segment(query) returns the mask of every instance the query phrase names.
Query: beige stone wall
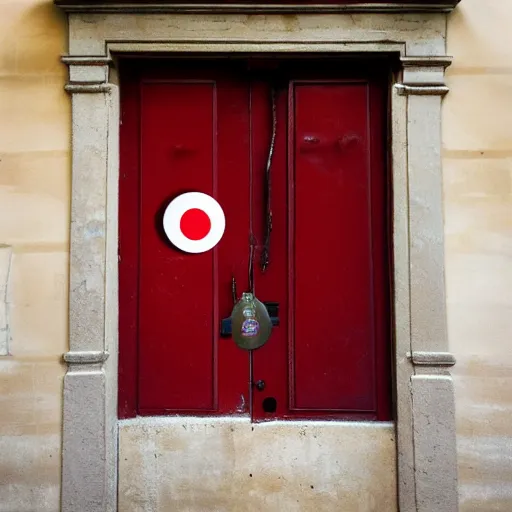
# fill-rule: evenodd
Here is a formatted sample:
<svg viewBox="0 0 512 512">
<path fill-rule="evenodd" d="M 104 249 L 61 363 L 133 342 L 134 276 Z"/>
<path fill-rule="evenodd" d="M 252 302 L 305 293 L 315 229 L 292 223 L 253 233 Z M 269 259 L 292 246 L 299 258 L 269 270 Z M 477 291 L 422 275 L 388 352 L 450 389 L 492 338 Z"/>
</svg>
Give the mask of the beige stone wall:
<svg viewBox="0 0 512 512">
<path fill-rule="evenodd" d="M 463 0 L 458 9 L 450 18 L 448 30 L 448 53 L 455 56 L 454 64 L 448 70 L 448 84 L 451 90 L 444 103 L 444 175 L 448 314 L 450 347 L 458 359 L 454 370 L 456 397 L 461 511 L 508 512 L 512 510 L 512 166 L 512 31 L 509 24 L 512 19 L 512 0 Z"/>
<path fill-rule="evenodd" d="M 48 1 L 22 0 L 0 0 L 0 354 L 8 331 L 9 355 L 0 357 L 0 512 L 58 511 L 59 492 L 62 365 L 59 358 L 67 348 L 67 267 L 70 185 L 69 158 L 70 122 L 69 99 L 63 91 L 66 71 L 58 59 L 65 50 L 65 19 Z M 512 347 L 512 89 L 512 0 L 464 0 L 449 20 L 448 53 L 455 56 L 455 63 L 447 72 L 451 91 L 444 101 L 444 170 L 449 343 L 459 362 L 453 371 L 456 382 L 461 511 L 512 511 Z"/>
<path fill-rule="evenodd" d="M 9 323 L 9 355 L 0 357 L 0 512 L 35 512 L 58 511 L 59 505 L 61 422 L 61 395 L 63 368 L 60 359 L 67 346 L 67 310 L 68 242 L 70 199 L 70 164 L 69 160 L 70 116 L 69 99 L 63 90 L 66 72 L 58 58 L 66 50 L 65 19 L 49 1 L 25 0 L 0 0 L 0 246 L 11 246 L 13 251 L 0 247 L 0 336 Z M 7 279 L 9 283 L 6 302 L 4 293 Z"/>
</svg>

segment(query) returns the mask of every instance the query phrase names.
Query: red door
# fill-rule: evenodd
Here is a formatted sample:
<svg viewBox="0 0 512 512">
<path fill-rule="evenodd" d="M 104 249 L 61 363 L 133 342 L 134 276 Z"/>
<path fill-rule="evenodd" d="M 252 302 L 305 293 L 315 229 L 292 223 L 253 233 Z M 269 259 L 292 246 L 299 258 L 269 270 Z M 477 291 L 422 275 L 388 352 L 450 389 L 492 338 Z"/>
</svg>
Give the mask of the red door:
<svg viewBox="0 0 512 512">
<path fill-rule="evenodd" d="M 385 73 L 353 71 L 333 72 L 340 64 L 328 66 L 243 62 L 227 65 L 218 63 L 170 63 L 150 70 L 134 66 L 123 75 L 122 102 L 120 210 L 120 416 L 167 414 L 251 414 L 254 420 L 281 418 L 322 418 L 389 419 L 390 362 L 387 185 L 385 155 Z M 217 248 L 201 254 L 187 254 L 170 245 L 162 229 L 163 211 L 171 199 L 188 190 L 213 195 L 224 209 L 227 228 Z M 255 295 L 263 302 L 278 305 L 278 321 L 267 344 L 251 353 L 238 348 L 230 337 L 221 336 L 221 324 L 233 308 L 232 283 L 236 280 L 238 294 L 248 289 L 251 253 Z M 270 254 L 266 270 L 260 265 L 265 246 Z M 273 154 L 267 175 L 267 162 L 271 145 Z M 269 232 L 268 213 L 273 221 Z"/>
</svg>

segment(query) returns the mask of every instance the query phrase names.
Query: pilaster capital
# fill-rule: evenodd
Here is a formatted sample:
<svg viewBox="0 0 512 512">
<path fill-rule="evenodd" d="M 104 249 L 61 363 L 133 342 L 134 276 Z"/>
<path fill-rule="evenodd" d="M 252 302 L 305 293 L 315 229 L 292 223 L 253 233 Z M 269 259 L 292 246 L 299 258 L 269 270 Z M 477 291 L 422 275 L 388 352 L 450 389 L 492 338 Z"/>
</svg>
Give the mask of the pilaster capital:
<svg viewBox="0 0 512 512">
<path fill-rule="evenodd" d="M 107 351 L 69 351 L 63 355 L 63 359 L 68 365 L 70 371 L 88 371 L 91 367 L 101 369 L 103 365 L 110 355 Z"/>
<path fill-rule="evenodd" d="M 455 365 L 456 361 L 454 355 L 449 352 L 418 351 L 414 351 L 408 354 L 408 358 L 410 359 L 414 366 L 439 367 L 450 367 Z"/>
<path fill-rule="evenodd" d="M 402 83 L 394 85 L 400 95 L 433 95 L 444 96 L 449 90 L 445 83 L 444 76 L 445 69 L 451 64 L 452 60 L 451 56 L 403 56 L 400 58 L 403 68 L 403 74 Z"/>
<path fill-rule="evenodd" d="M 63 56 L 61 59 L 63 63 L 67 65 L 69 69 L 69 82 L 65 88 L 68 93 L 101 93 L 110 92 L 111 87 L 108 83 L 110 67 L 114 64 L 110 57 L 102 56 Z"/>
</svg>

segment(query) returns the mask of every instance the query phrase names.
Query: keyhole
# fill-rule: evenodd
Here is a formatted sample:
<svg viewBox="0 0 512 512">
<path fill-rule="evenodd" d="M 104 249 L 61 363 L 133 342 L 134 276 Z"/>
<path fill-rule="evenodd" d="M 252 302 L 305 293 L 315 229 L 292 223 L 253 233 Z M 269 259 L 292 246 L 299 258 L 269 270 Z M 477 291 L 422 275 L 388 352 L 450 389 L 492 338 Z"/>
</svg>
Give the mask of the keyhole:
<svg viewBox="0 0 512 512">
<path fill-rule="evenodd" d="M 268 397 L 263 400 L 262 404 L 263 410 L 267 413 L 275 413 L 277 409 L 277 400 L 273 397 Z"/>
</svg>

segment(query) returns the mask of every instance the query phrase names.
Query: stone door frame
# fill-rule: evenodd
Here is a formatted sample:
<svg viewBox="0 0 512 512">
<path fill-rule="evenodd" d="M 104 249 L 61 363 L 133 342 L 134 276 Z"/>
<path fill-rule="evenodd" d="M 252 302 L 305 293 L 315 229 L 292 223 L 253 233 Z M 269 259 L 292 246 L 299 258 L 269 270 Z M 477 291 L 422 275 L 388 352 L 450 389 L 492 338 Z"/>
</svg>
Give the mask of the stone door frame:
<svg viewBox="0 0 512 512">
<path fill-rule="evenodd" d="M 63 357 L 69 366 L 64 381 L 62 511 L 114 512 L 117 508 L 117 459 L 118 259 L 119 94 L 116 58 L 126 55 L 241 53 L 368 54 L 396 53 L 402 69 L 395 74 L 390 92 L 390 171 L 393 183 L 394 335 L 394 387 L 396 410 L 399 509 L 403 512 L 418 511 L 452 512 L 458 510 L 454 394 L 449 368 L 455 361 L 447 349 L 446 308 L 444 274 L 442 171 L 441 164 L 441 100 L 448 89 L 444 83 L 444 70 L 452 60 L 445 55 L 446 17 L 453 3 L 431 4 L 423 10 L 417 4 L 363 4 L 352 13 L 346 7 L 339 13 L 331 6 L 317 6 L 315 10 L 301 6 L 282 6 L 281 10 L 258 5 L 232 7 L 177 4 L 119 3 L 57 0 L 69 17 L 69 54 L 62 59 L 69 67 L 69 82 L 66 86 L 72 100 L 72 206 L 70 251 L 69 350 Z"/>
</svg>

